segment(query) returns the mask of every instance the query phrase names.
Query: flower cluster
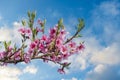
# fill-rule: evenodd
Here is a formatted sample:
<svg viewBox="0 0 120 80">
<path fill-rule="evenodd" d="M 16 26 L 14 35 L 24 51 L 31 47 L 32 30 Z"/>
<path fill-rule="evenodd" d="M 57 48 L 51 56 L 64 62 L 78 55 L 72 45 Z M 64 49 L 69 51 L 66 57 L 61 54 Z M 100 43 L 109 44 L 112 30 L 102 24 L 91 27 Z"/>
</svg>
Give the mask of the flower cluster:
<svg viewBox="0 0 120 80">
<path fill-rule="evenodd" d="M 61 68 L 58 69 L 58 72 L 63 73 L 61 74 L 65 73 L 64 68 L 68 67 L 70 64 L 71 63 L 65 62 L 63 62 L 63 61 L 68 59 L 71 55 L 80 53 L 84 48 L 84 47 L 83 43 L 78 44 L 72 40 L 78 36 L 78 34 L 84 26 L 82 25 L 81 24 L 82 21 L 80 21 L 78 28 L 78 29 L 74 35 L 70 38 L 67 37 L 67 33 L 68 33 L 65 29 L 63 24 L 62 19 L 61 19 L 55 27 L 51 28 L 50 29 L 48 34 L 44 34 L 45 19 L 44 21 L 38 20 L 37 23 L 42 27 L 35 27 L 33 26 L 34 18 L 35 13 L 28 13 L 29 21 L 27 27 L 25 27 L 25 26 L 25 21 L 23 25 L 24 27 L 22 27 L 18 30 L 23 38 L 22 41 L 22 47 L 21 45 L 18 49 L 16 46 L 12 47 L 11 46 L 11 42 L 3 42 L 4 44 L 5 50 L 1 52 L 0 53 L 0 61 L 2 65 L 4 64 L 11 63 L 18 64 L 16 63 L 23 62 L 27 63 L 31 62 L 32 59 L 41 59 L 45 62 L 51 61 L 55 63 L 60 64 Z M 31 41 L 29 45 L 26 45 L 27 38 L 28 39 Z M 38 37 L 41 33 L 42 34 L 41 37 Z M 40 34 L 38 34 L 39 32 Z"/>
</svg>

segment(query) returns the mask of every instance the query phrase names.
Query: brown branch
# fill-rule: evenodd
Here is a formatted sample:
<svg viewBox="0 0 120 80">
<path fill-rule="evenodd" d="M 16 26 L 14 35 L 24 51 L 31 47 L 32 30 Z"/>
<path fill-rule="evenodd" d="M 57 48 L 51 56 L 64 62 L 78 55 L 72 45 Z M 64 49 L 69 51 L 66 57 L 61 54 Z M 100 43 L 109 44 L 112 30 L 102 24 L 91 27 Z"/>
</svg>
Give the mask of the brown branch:
<svg viewBox="0 0 120 80">
<path fill-rule="evenodd" d="M 61 65 L 63 64 L 59 62 L 54 62 L 53 60 L 43 57 L 46 56 L 50 56 L 52 54 L 49 53 L 47 54 L 46 54 L 39 56 L 35 56 L 31 58 L 31 60 L 38 59 L 48 60 L 49 61 L 60 64 Z M 11 59 L 11 61 L 8 57 L 7 59 L 5 58 L 3 59 L 1 59 L 0 62 L 8 63 L 12 63 L 16 64 L 20 62 L 24 62 L 24 59 L 17 60 Z"/>
<path fill-rule="evenodd" d="M 69 42 L 74 38 L 77 36 L 80 31 L 81 30 L 77 30 L 77 32 L 70 38 L 66 40 L 68 41 L 65 41 L 64 45 Z"/>
</svg>

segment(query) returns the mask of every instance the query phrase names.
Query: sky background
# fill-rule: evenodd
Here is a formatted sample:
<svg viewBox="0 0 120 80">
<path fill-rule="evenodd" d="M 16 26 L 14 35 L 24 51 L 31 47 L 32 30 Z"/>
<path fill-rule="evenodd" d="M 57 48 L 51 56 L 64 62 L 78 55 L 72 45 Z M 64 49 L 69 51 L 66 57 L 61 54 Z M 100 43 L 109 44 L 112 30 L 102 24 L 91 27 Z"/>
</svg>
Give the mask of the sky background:
<svg viewBox="0 0 120 80">
<path fill-rule="evenodd" d="M 83 53 L 81 54 L 70 57 L 69 61 L 73 62 L 72 63 L 69 70 L 67 70 L 65 75 L 62 75 L 57 72 L 57 66 L 51 63 L 47 64 L 48 63 L 44 63 L 40 60 L 35 60 L 28 64 L 21 63 L 16 65 L 0 66 L 0 79 L 3 80 L 56 80 L 120 80 L 120 0 L 1 0 L 0 3 L 0 41 L 8 40 L 12 40 L 14 42 L 19 42 L 19 35 L 17 32 L 18 26 L 19 28 L 21 24 L 20 22 L 21 20 L 27 18 L 27 14 L 26 14 L 28 10 L 37 12 L 37 15 L 36 20 L 40 18 L 41 19 L 47 19 L 47 23 L 46 25 L 47 29 L 54 26 L 60 18 L 64 18 L 64 23 L 68 31 L 72 34 L 74 33 L 75 27 L 77 23 L 77 19 L 82 17 L 85 21 L 85 27 L 82 31 L 81 33 L 83 36 L 82 38 L 75 40 L 76 42 L 81 41 L 85 41 L 85 49 Z"/>
</svg>

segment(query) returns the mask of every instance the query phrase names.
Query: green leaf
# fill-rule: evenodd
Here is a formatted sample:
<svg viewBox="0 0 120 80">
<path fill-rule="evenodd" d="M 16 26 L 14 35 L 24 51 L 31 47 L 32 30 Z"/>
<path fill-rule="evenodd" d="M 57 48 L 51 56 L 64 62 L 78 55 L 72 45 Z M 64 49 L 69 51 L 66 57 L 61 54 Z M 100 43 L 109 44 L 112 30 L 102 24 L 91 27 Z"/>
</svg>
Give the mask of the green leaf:
<svg viewBox="0 0 120 80">
<path fill-rule="evenodd" d="M 7 44 L 5 40 L 3 43 L 4 45 L 6 51 L 7 49 Z"/>
<path fill-rule="evenodd" d="M 7 46 L 10 46 L 11 45 L 11 41 L 10 40 L 7 44 Z"/>
<path fill-rule="evenodd" d="M 29 18 L 30 18 L 31 13 L 30 12 L 29 10 L 27 13 Z"/>
<path fill-rule="evenodd" d="M 33 31 L 32 39 L 34 40 L 37 32 L 35 28 Z"/>
<path fill-rule="evenodd" d="M 78 27 L 79 32 L 80 31 L 84 28 L 85 24 L 83 19 L 78 19 L 79 22 Z"/>
<path fill-rule="evenodd" d="M 22 25 L 25 26 L 26 26 L 26 21 L 24 20 L 22 20 Z"/>
<path fill-rule="evenodd" d="M 13 51 L 15 52 L 17 49 L 16 44 L 14 44 L 14 48 Z"/>
<path fill-rule="evenodd" d="M 32 21 L 36 16 L 36 11 L 35 11 L 31 13 L 31 15 Z"/>
<path fill-rule="evenodd" d="M 61 27 L 63 24 L 63 19 L 61 18 L 58 22 L 58 26 Z"/>
</svg>

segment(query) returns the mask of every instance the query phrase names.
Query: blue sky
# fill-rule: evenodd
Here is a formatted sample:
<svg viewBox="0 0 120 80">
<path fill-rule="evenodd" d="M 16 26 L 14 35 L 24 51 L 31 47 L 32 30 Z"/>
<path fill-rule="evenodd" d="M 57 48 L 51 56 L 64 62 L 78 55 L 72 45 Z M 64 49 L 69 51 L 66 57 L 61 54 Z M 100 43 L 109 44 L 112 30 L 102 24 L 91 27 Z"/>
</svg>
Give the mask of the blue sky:
<svg viewBox="0 0 120 80">
<path fill-rule="evenodd" d="M 20 21 L 25 18 L 26 18 L 26 14 L 28 10 L 37 12 L 37 20 L 38 18 L 42 19 L 46 18 L 47 22 L 46 27 L 48 28 L 54 26 L 61 17 L 64 19 L 64 23 L 67 28 L 67 29 L 71 34 L 74 33 L 74 28 L 77 23 L 77 19 L 82 17 L 85 21 L 85 27 L 82 32 L 83 38 L 74 40 L 77 42 L 81 40 L 81 41 L 85 41 L 85 46 L 86 48 L 82 54 L 76 56 L 76 55 L 73 56 L 68 60 L 72 62 L 70 70 L 67 70 L 67 73 L 64 75 L 59 74 L 57 71 L 57 66 L 51 63 L 47 64 L 48 63 L 44 63 L 40 60 L 35 60 L 31 62 L 31 63 L 27 65 L 23 63 L 22 63 L 15 65 L 11 65 L 4 67 L 0 67 L 0 79 L 5 80 L 34 80 L 32 79 L 39 80 L 120 80 L 120 49 L 120 25 L 120 1 L 118 0 L 10 0 L 12 1 L 5 0 L 1 0 L 0 3 L 0 35 L 0 40 L 8 40 L 19 41 L 19 39 L 18 35 L 16 31 L 17 30 L 17 26 L 20 26 Z M 13 36 L 14 34 L 14 37 L 10 37 Z"/>
</svg>

